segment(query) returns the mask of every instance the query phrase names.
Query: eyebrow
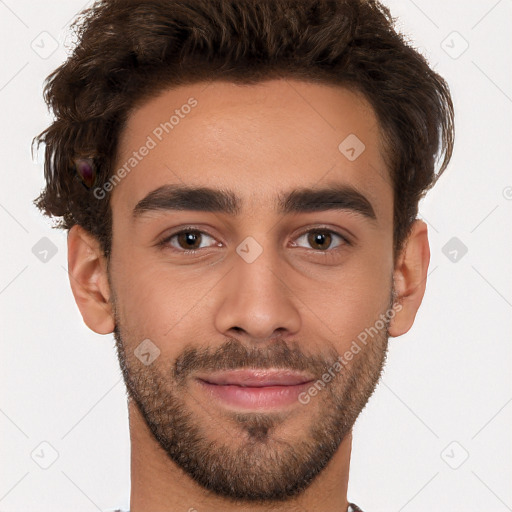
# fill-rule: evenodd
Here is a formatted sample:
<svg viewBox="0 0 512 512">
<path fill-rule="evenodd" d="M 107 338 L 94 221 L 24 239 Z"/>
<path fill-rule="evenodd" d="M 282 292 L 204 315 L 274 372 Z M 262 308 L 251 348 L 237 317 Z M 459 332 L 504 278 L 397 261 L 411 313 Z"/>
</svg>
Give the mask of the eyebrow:
<svg viewBox="0 0 512 512">
<path fill-rule="evenodd" d="M 236 216 L 240 214 L 242 202 L 240 198 L 230 190 L 169 184 L 155 189 L 138 202 L 133 211 L 133 217 L 137 218 L 148 212 L 175 210 L 184 210 L 221 213 Z M 306 213 L 333 210 L 347 210 L 361 215 L 369 220 L 376 221 L 376 215 L 371 203 L 363 194 L 351 186 L 343 184 L 335 184 L 321 188 L 298 188 L 286 193 L 282 193 L 277 196 L 277 214 Z"/>
</svg>

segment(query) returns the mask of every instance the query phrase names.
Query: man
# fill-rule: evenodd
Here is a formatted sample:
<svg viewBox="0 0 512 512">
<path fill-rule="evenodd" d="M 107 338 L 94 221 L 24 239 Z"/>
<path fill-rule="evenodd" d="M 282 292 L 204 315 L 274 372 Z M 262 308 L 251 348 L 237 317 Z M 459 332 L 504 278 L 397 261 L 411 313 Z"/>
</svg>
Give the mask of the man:
<svg viewBox="0 0 512 512">
<path fill-rule="evenodd" d="M 46 145 L 45 176 L 48 184 L 35 203 L 45 214 L 62 218 L 59 226 L 68 230 L 68 259 L 71 288 L 86 325 L 99 334 L 113 333 L 128 394 L 131 447 L 131 512 L 152 511 L 360 511 L 347 497 L 352 427 L 379 382 L 389 338 L 408 332 L 424 295 L 429 258 L 427 226 L 417 218 L 418 202 L 448 164 L 453 147 L 453 107 L 447 85 L 394 29 L 390 12 L 376 1 L 328 0 L 104 0 L 83 13 L 77 46 L 70 58 L 50 76 L 44 94 L 57 120 L 37 138 Z"/>
</svg>

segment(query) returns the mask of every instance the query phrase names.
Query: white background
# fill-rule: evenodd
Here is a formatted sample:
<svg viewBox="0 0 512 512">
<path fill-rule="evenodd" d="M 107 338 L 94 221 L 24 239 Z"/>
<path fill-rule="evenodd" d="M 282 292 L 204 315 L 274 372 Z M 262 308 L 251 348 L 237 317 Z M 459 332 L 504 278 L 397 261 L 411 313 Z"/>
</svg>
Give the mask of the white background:
<svg viewBox="0 0 512 512">
<path fill-rule="evenodd" d="M 432 255 L 426 296 L 410 333 L 391 340 L 388 362 L 382 381 L 355 426 L 348 498 L 368 512 L 480 512 L 503 512 L 512 510 L 511 266 L 512 174 L 511 0 L 389 0 L 385 3 L 399 19 L 398 25 L 450 85 L 456 109 L 456 144 L 453 159 L 444 176 L 421 204 L 421 216 L 428 222 Z M 47 1 L 0 0 L 0 39 L 2 55 L 0 74 L 2 185 L 0 189 L 0 216 L 2 235 L 0 290 L 2 341 L 0 364 L 0 511 L 101 511 L 129 505 L 129 439 L 124 387 L 116 358 L 113 337 L 96 335 L 84 325 L 68 284 L 65 232 L 51 229 L 51 221 L 41 215 L 31 203 L 43 187 L 42 154 L 31 159 L 30 143 L 51 121 L 42 97 L 43 79 L 66 59 L 69 23 L 81 9 L 92 4 L 74 0 Z M 58 253 L 44 264 L 31 250 L 43 236 L 55 243 Z M 469 249 L 455 264 L 441 250 L 455 236 Z M 50 463 L 54 449 L 59 457 L 47 470 L 37 465 Z M 50 56 L 39 54 L 52 49 L 52 37 L 57 48 Z M 470 47 L 459 57 L 466 40 Z"/>
</svg>

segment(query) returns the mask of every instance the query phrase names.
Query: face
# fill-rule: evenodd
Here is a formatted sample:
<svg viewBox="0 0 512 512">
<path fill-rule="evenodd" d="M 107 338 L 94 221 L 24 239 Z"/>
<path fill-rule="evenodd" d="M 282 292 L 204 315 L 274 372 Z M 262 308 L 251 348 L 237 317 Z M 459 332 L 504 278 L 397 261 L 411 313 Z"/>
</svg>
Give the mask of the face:
<svg viewBox="0 0 512 512">
<path fill-rule="evenodd" d="M 284 500 L 303 491 L 328 464 L 372 394 L 385 361 L 393 295 L 393 192 L 383 157 L 377 118 L 363 97 L 344 88 L 293 81 L 276 80 L 248 86 L 218 82 L 189 85 L 166 91 L 138 108 L 130 116 L 122 137 L 115 169 L 131 168 L 112 191 L 113 236 L 109 278 L 118 352 L 128 392 L 153 435 L 171 459 L 202 486 L 223 497 L 241 500 Z"/>
</svg>

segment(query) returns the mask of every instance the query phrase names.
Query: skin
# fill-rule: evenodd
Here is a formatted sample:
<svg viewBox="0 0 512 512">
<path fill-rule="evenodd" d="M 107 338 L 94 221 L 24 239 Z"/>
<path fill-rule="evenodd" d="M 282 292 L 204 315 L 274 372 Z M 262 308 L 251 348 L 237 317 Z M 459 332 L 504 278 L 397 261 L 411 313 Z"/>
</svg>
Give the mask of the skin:
<svg viewBox="0 0 512 512">
<path fill-rule="evenodd" d="M 169 511 L 347 511 L 347 492 L 353 424 L 375 388 L 385 359 L 388 337 L 400 336 L 410 330 L 424 294 L 430 255 L 426 223 L 416 220 L 402 252 L 393 260 L 393 195 L 375 114 L 362 95 L 344 88 L 290 80 L 273 80 L 245 87 L 227 82 L 199 83 L 166 90 L 133 111 L 122 134 L 116 170 L 145 142 L 149 134 L 192 96 L 199 102 L 112 191 L 113 232 L 112 253 L 108 267 L 97 240 L 79 226 L 73 226 L 68 235 L 68 261 L 72 289 L 86 325 L 99 334 L 115 333 L 119 357 L 128 388 L 131 447 L 131 512 L 147 510 Z M 187 349 L 195 349 L 192 360 L 198 369 L 240 367 L 247 362 L 297 368 L 300 362 L 317 377 L 393 304 L 393 293 L 401 309 L 308 405 L 295 403 L 275 414 L 257 410 L 244 416 L 209 397 L 196 382 L 194 366 L 186 366 L 180 382 L 173 370 Z M 133 217 L 134 206 L 150 192 L 167 183 L 228 189 L 241 198 L 242 208 L 238 216 L 215 212 L 160 210 Z M 275 211 L 276 195 L 301 187 L 320 187 L 335 184 L 351 185 L 367 198 L 375 211 L 375 221 L 349 209 L 280 214 Z M 155 432 L 178 443 L 177 448 L 198 455 L 199 466 L 216 461 L 220 480 L 223 466 L 240 492 L 238 499 L 206 487 L 170 457 L 171 447 L 156 439 Z M 294 494 L 278 495 L 297 468 L 292 462 L 290 446 L 299 462 L 307 450 L 327 456 L 316 475 Z M 176 237 L 163 248 L 157 242 L 189 225 L 207 234 L 193 248 L 200 247 L 196 255 L 182 254 L 187 246 Z M 148 337 L 161 352 L 152 364 L 145 366 L 133 355 L 138 345 Z M 365 144 L 365 150 L 350 162 L 337 147 L 352 132 Z M 252 236 L 264 251 L 249 264 L 235 250 L 247 236 Z M 336 237 L 313 247 L 307 233 L 321 228 L 345 235 L 351 245 Z M 333 449 L 322 452 L 314 432 L 333 442 Z M 184 425 L 198 443 L 192 447 L 182 436 Z M 187 421 L 172 431 L 169 417 Z M 290 359 L 286 349 L 295 349 L 299 359 Z M 243 498 L 244 488 L 261 496 Z"/>
</svg>

